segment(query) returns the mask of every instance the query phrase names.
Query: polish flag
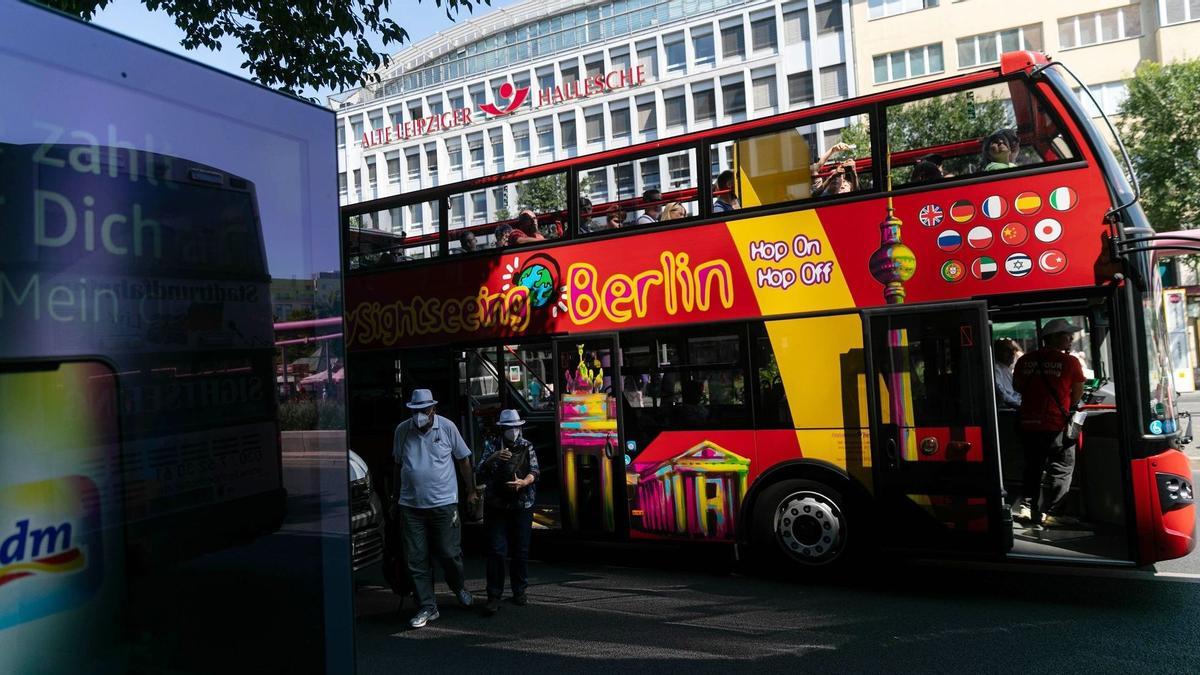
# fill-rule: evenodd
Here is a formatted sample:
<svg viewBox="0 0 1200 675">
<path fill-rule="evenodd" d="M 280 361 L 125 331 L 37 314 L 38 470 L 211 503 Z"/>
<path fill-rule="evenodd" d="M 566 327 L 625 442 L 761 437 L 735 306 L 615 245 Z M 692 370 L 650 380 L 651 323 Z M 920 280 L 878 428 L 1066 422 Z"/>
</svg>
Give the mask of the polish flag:
<svg viewBox="0 0 1200 675">
<path fill-rule="evenodd" d="M 967 237 L 968 244 L 973 248 L 978 249 L 984 249 L 991 245 L 993 238 L 991 231 L 985 226 L 976 226 L 969 231 Z"/>
</svg>

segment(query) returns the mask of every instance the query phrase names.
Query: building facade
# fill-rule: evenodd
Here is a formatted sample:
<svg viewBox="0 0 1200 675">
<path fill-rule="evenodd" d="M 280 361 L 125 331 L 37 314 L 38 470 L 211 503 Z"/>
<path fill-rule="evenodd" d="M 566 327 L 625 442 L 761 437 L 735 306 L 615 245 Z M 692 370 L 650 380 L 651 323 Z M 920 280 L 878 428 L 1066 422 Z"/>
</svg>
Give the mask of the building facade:
<svg viewBox="0 0 1200 675">
<path fill-rule="evenodd" d="M 853 0 L 851 14 L 861 94 L 899 87 L 997 64 L 1001 53 L 1018 49 L 1042 51 L 1065 64 L 1087 85 L 1103 112 L 1115 115 L 1127 94 L 1126 82 L 1142 60 L 1165 62 L 1200 57 L 1200 4 L 1194 0 L 1057 0 L 1053 2 L 1026 0 Z M 1097 117 L 1100 112 L 1085 98 L 1085 103 Z"/>
<path fill-rule="evenodd" d="M 390 67 L 380 72 L 381 82 L 332 101 L 338 115 L 339 189 L 344 205 L 700 130 L 856 95 L 855 70 L 847 22 L 850 0 L 553 0 L 528 0 L 473 19 L 416 44 L 395 56 Z M 647 189 L 693 184 L 700 178 L 694 158 L 683 154 L 638 162 L 627 171 L 616 168 L 587 176 L 589 193 L 598 201 L 632 197 Z M 512 189 L 480 191 L 450 206 L 451 227 L 516 211 Z M 362 226 L 410 236 L 437 231 L 437 213 L 432 203 L 384 212 Z M 820 126 L 819 147 L 836 139 L 837 121 Z"/>
</svg>

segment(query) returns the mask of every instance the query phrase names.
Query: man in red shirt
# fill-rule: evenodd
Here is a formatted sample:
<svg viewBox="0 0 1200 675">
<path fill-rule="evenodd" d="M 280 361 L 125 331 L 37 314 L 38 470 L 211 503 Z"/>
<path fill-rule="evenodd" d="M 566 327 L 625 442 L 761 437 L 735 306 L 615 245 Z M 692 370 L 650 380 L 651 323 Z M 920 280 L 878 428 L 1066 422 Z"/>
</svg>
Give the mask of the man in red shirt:
<svg viewBox="0 0 1200 675">
<path fill-rule="evenodd" d="M 1064 319 L 1053 319 L 1042 328 L 1042 347 L 1021 357 L 1014 368 L 1013 388 L 1022 395 L 1018 418 L 1025 461 L 1022 486 L 1025 498 L 1030 501 L 1030 517 L 1034 530 L 1041 530 L 1043 526 L 1063 523 L 1058 511 L 1070 487 L 1075 463 L 1075 442 L 1064 434 L 1072 410 L 1082 397 L 1084 377 L 1080 362 L 1068 353 L 1075 334 L 1081 329 Z M 1049 476 L 1050 483 L 1044 510 L 1041 488 L 1044 473 Z"/>
</svg>

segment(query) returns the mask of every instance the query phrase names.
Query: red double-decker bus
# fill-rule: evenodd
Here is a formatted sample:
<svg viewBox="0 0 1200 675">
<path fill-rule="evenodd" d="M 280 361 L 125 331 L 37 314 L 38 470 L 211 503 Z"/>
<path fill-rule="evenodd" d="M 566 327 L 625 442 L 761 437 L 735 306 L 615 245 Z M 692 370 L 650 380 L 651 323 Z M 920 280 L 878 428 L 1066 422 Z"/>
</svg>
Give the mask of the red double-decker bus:
<svg viewBox="0 0 1200 675">
<path fill-rule="evenodd" d="M 543 467 L 535 527 L 592 537 L 726 542 L 762 556 L 813 566 L 836 566 L 869 546 L 936 554 L 1143 564 L 1184 555 L 1194 547 L 1192 481 L 1163 354 L 1162 295 L 1153 262 L 1153 234 L 1107 138 L 1072 92 L 1073 74 L 1037 53 L 1006 53 L 998 68 L 356 205 L 343 209 L 351 444 L 385 477 L 392 429 L 404 414 L 401 403 L 412 388 L 428 386 L 478 451 L 499 408 L 520 408 Z M 1011 517 L 1025 464 L 1015 413 L 995 396 L 993 342 L 1031 351 L 1047 322 L 1064 318 L 1081 328 L 1071 349 L 1089 379 L 1070 488 L 1055 527 L 1036 528 Z M 404 237 L 399 220 L 438 224 L 435 234 Z"/>
</svg>

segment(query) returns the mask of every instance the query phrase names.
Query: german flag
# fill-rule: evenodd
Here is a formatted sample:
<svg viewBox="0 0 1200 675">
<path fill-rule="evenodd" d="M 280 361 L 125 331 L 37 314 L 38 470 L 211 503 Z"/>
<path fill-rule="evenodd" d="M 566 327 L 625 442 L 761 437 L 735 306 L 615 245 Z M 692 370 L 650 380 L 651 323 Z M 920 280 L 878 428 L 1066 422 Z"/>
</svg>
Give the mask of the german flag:
<svg viewBox="0 0 1200 675">
<path fill-rule="evenodd" d="M 968 223 L 975 217 L 975 206 L 968 200 L 959 200 L 951 204 L 949 214 L 952 220 L 958 223 Z"/>
</svg>

